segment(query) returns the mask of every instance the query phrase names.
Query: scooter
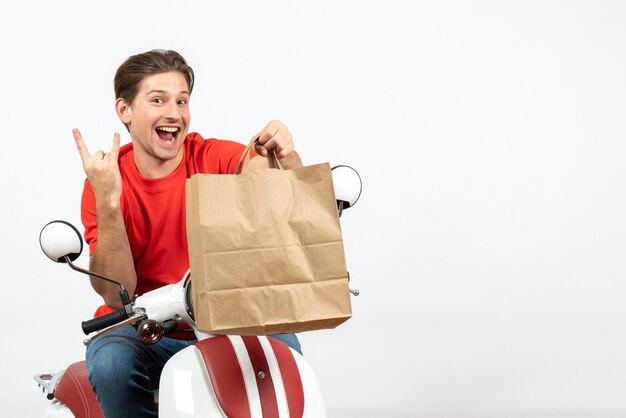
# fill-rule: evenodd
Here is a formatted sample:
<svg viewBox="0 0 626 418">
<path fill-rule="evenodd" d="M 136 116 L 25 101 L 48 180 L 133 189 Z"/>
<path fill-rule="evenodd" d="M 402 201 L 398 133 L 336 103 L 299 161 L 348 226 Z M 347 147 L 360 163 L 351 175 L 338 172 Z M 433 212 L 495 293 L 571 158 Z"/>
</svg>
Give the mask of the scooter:
<svg viewBox="0 0 626 418">
<path fill-rule="evenodd" d="M 122 285 L 113 279 L 78 267 L 73 262 L 80 256 L 83 246 L 81 234 L 75 227 L 65 221 L 52 221 L 43 228 L 40 235 L 40 244 L 45 254 L 53 261 L 67 264 L 73 270 L 114 283 L 119 287 L 123 308 L 116 312 L 81 323 L 84 333 L 93 335 L 84 341 L 85 345 L 115 329 L 130 324 L 136 327 L 139 338 L 146 344 L 154 344 L 165 335 L 176 330 L 179 321 L 184 321 L 193 329 L 198 342 L 178 352 L 164 366 L 155 398 L 161 418 L 188 417 L 271 418 L 325 418 L 326 414 L 321 392 L 312 368 L 303 356 L 280 341 L 264 336 L 221 336 L 202 332 L 195 325 L 191 290 L 192 283 L 189 270 L 178 283 L 164 286 L 144 294 L 132 300 Z M 86 361 L 80 361 L 55 374 L 38 374 L 33 377 L 51 402 L 44 412 L 43 418 L 101 418 L 103 415 L 87 377 Z M 359 174 L 349 166 L 342 165 L 332 168 L 332 174 L 339 215 L 346 209 L 353 206 L 360 196 L 362 185 Z M 354 296 L 358 296 L 358 290 L 349 290 Z"/>
</svg>

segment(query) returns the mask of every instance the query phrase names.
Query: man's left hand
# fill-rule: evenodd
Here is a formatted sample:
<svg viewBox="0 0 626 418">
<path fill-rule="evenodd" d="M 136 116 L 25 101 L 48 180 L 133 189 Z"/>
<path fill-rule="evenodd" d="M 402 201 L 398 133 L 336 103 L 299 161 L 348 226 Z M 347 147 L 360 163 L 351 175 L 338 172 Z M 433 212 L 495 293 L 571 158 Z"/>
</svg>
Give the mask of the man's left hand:
<svg viewBox="0 0 626 418">
<path fill-rule="evenodd" d="M 257 142 L 253 150 L 262 157 L 267 157 L 273 149 L 281 165 L 285 169 L 290 169 L 302 166 L 302 162 L 298 154 L 294 149 L 293 138 L 287 127 L 281 122 L 277 120 L 273 120 L 268 123 L 264 129 L 253 137 Z M 256 157 L 251 159 L 249 163 L 250 169 L 259 168 L 266 168 L 270 166 L 267 158 Z"/>
<path fill-rule="evenodd" d="M 280 120 L 272 120 L 267 124 L 265 128 L 256 135 L 257 140 L 257 144 L 255 144 L 255 151 L 260 155 L 264 157 L 268 156 L 269 151 L 275 150 L 277 156 L 280 160 L 284 158 L 294 151 L 293 137 L 286 126 Z"/>
</svg>

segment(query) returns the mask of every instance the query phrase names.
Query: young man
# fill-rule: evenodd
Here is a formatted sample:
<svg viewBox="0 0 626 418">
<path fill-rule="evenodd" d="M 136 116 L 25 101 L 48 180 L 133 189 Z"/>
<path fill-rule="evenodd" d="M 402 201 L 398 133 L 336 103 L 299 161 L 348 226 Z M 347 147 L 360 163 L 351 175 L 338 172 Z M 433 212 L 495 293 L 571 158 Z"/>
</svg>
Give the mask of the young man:
<svg viewBox="0 0 626 418">
<path fill-rule="evenodd" d="M 120 135 L 114 134 L 111 152 L 97 151 L 91 155 L 77 128 L 73 133 L 86 175 L 81 210 L 86 240 L 90 248 L 90 269 L 120 281 L 130 295 L 143 293 L 180 280 L 189 267 L 185 219 L 185 180 L 195 173 L 233 174 L 244 146 L 235 142 L 203 138 L 195 133 L 188 134 L 190 119 L 189 101 L 194 82 L 194 74 L 181 55 L 173 51 L 154 50 L 129 57 L 119 68 L 114 79 L 116 113 L 131 135 L 132 142 L 120 148 Z M 160 373 L 166 361 L 178 351 L 195 342 L 192 334 L 179 333 L 174 338 L 164 337 L 157 344 L 149 346 L 139 341 L 133 328 L 126 326 L 94 340 L 89 346 L 86 355 L 90 381 L 106 417 L 157 417 L 152 390 L 157 387 Z M 256 155 L 249 163 L 251 168 L 268 168 L 267 151 L 275 150 L 282 165 L 287 169 L 301 166 L 300 158 L 294 150 L 291 132 L 280 121 L 270 121 L 257 135 Z M 105 305 L 98 310 L 97 317 L 122 307 L 117 286 L 92 277 L 92 286 L 103 297 Z M 300 346 L 295 334 L 275 335 L 300 352 Z"/>
</svg>

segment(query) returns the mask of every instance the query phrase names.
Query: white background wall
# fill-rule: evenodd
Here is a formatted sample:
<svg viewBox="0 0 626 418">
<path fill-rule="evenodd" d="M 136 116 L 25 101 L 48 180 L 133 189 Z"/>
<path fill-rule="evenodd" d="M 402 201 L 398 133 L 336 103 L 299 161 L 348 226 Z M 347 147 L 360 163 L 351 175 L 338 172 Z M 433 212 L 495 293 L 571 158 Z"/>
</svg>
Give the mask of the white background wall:
<svg viewBox="0 0 626 418">
<path fill-rule="evenodd" d="M 197 82 L 192 101 L 192 129 L 205 135 L 246 141 L 274 117 L 289 125 L 305 163 L 348 163 L 359 169 L 366 185 L 361 200 L 343 219 L 348 266 L 361 295 L 354 299 L 354 318 L 338 329 L 301 335 L 305 353 L 316 369 L 332 417 L 622 417 L 626 415 L 625 232 L 626 3 L 618 1 L 314 1 L 105 1 L 4 2 L 0 6 L 0 118 L 2 122 L 0 247 L 5 258 L 1 302 L 4 327 L 0 353 L 0 417 L 36 417 L 46 404 L 30 375 L 58 370 L 83 356 L 80 321 L 89 318 L 99 301 L 85 278 L 47 260 L 38 247 L 38 233 L 44 224 L 59 217 L 80 226 L 79 203 L 84 175 L 70 132 L 78 126 L 92 150 L 109 148 L 114 130 L 128 137 L 113 111 L 112 79 L 117 66 L 129 55 L 157 47 L 179 50 L 196 70 Z M 86 254 L 78 262 L 87 266 Z"/>
</svg>

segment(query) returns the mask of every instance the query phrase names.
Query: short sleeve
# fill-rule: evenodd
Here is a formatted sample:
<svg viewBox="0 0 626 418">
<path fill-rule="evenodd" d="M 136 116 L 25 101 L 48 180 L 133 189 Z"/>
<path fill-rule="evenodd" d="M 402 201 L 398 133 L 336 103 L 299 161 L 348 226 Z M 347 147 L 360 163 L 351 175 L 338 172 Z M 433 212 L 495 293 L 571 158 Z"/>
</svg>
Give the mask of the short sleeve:
<svg viewBox="0 0 626 418">
<path fill-rule="evenodd" d="M 194 133 L 190 135 L 189 148 L 190 153 L 189 162 L 191 163 L 188 172 L 188 176 L 198 173 L 211 174 L 234 174 L 242 154 L 245 149 L 244 145 L 235 141 L 218 139 L 212 138 L 204 139 L 199 135 Z M 251 158 L 257 156 L 256 152 L 250 151 Z"/>
</svg>

